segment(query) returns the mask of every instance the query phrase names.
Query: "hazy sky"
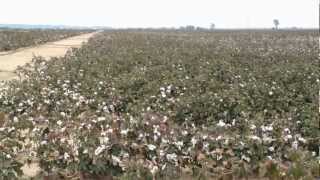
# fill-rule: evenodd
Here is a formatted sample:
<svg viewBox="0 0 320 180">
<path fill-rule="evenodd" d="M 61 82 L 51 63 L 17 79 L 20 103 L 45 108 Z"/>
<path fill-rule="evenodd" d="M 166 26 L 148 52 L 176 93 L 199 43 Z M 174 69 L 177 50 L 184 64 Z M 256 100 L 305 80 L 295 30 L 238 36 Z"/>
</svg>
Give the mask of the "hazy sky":
<svg viewBox="0 0 320 180">
<path fill-rule="evenodd" d="M 177 27 L 189 24 L 208 28 L 210 23 L 215 23 L 217 27 L 226 28 L 269 27 L 273 26 L 273 19 L 280 19 L 280 27 L 318 27 L 318 0 L 1 0 L 0 7 L 0 23 L 49 24 L 79 25 L 92 26 L 99 25 L 115 27 L 169 27 L 173 26 Z"/>
</svg>

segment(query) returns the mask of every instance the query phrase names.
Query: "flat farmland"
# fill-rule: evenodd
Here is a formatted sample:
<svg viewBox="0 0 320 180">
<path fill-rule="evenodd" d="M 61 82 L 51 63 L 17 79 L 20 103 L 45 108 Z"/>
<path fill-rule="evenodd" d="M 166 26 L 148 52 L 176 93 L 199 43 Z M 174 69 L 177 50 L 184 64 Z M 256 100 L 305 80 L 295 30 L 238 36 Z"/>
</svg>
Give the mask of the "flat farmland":
<svg viewBox="0 0 320 180">
<path fill-rule="evenodd" d="M 58 179 L 242 179 L 313 179 L 319 176 L 319 107 L 320 65 L 317 30 L 255 30 L 177 31 L 155 30 L 110 30 L 96 34 L 80 47 L 69 52 L 64 56 L 54 57 L 50 60 L 40 56 L 34 58 L 31 64 L 14 71 L 23 78 L 19 80 L 5 81 L 0 92 L 0 176 L 5 179 L 26 177 L 28 164 L 37 169 L 32 176 L 36 179 L 50 178 Z"/>
</svg>

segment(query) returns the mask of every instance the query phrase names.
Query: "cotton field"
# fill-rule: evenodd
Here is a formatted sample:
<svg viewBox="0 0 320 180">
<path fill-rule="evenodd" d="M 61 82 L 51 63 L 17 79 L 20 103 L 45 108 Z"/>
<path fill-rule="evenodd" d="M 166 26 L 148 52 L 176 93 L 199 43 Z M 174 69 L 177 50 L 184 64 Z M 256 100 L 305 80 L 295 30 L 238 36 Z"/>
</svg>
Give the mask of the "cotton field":
<svg viewBox="0 0 320 180">
<path fill-rule="evenodd" d="M 269 31 L 265 30 L 196 32 L 155 30 L 112 30 L 98 33 L 79 49 L 73 49 L 64 57 L 46 61 L 40 57 L 34 57 L 33 66 L 21 68 L 17 71 L 24 78 L 3 83 L 0 95 L 0 179 L 15 179 L 26 178 L 25 172 L 21 167 L 31 164 L 39 167 L 34 179 L 175 179 L 313 179 L 319 176 L 319 146 L 320 142 L 319 119 L 319 111 L 320 65 L 317 32 L 312 30 L 294 31 Z"/>
</svg>

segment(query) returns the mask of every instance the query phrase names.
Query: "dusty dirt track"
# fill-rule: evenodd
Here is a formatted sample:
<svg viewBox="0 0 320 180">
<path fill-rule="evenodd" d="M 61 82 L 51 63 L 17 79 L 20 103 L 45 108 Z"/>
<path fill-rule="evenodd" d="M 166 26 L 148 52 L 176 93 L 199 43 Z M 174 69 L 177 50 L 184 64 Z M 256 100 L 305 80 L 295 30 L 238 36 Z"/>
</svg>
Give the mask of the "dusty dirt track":
<svg viewBox="0 0 320 180">
<path fill-rule="evenodd" d="M 20 49 L 16 51 L 12 52 L 0 52 L 0 80 L 9 80 L 13 79 L 17 77 L 14 72 L 18 66 L 22 66 L 32 61 L 33 56 L 41 56 L 47 59 L 51 57 L 57 57 L 64 56 L 70 48 L 78 48 L 90 38 L 98 32 L 93 33 L 85 34 L 73 37 L 58 41 L 54 42 L 50 42 L 45 44 L 34 47 Z"/>
</svg>

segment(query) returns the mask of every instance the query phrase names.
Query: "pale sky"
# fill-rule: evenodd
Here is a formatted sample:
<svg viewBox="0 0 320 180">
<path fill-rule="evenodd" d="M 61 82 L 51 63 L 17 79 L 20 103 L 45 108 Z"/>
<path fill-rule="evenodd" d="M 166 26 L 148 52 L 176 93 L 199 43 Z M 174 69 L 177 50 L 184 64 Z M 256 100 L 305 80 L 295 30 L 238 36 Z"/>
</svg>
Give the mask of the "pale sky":
<svg viewBox="0 0 320 180">
<path fill-rule="evenodd" d="M 0 24 L 40 24 L 63 25 L 103 26 L 118 27 L 177 27 L 187 25 L 192 25 L 204 27 L 209 27 L 210 23 L 215 23 L 218 28 L 268 28 L 273 26 L 273 19 L 277 18 L 280 22 L 280 27 L 294 27 L 317 28 L 319 23 L 318 0 L 0 0 Z"/>
</svg>

